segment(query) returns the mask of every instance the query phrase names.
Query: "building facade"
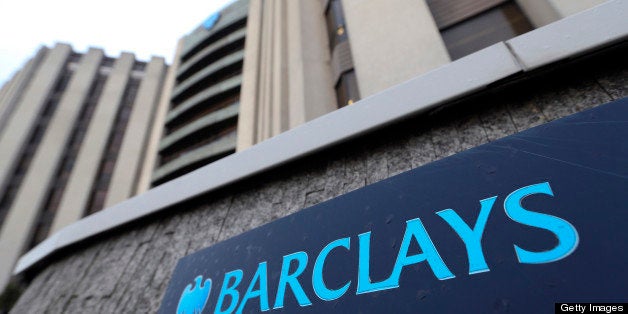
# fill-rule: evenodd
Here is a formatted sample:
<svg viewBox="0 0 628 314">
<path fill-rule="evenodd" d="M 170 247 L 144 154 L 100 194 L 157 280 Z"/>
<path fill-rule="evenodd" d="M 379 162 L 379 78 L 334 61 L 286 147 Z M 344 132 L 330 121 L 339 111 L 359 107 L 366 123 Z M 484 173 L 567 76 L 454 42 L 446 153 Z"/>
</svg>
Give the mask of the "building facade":
<svg viewBox="0 0 628 314">
<path fill-rule="evenodd" d="M 435 0 L 425 1 L 399 0 L 384 2 L 375 0 L 361 1 L 321 0 L 317 1 L 251 1 L 248 24 L 238 132 L 238 151 L 325 114 L 370 96 L 474 52 L 604 2 L 600 0 L 572 2 L 568 1 L 486 0 L 445 1 Z"/>
<path fill-rule="evenodd" d="M 164 101 L 167 111 L 163 120 L 164 129 L 158 148 L 158 162 L 154 171 L 152 185 L 158 185 L 235 152 L 240 93 L 248 8 L 248 1 L 239 1 L 212 15 L 200 26 L 180 40 L 172 68 L 173 74 Z"/>
<path fill-rule="evenodd" d="M 244 47 L 238 98 L 235 152 L 177 178 L 182 172 L 159 176 L 168 163 L 156 166 L 152 181 L 156 187 L 59 230 L 53 239 L 47 239 L 20 258 L 15 271 L 31 281 L 12 311 L 16 312 L 89 312 L 120 313 L 157 312 L 178 261 L 187 255 L 234 238 L 246 232 L 288 216 L 315 205 L 404 172 L 521 131 L 628 96 L 627 70 L 625 58 L 628 27 L 624 14 L 628 8 L 625 1 L 609 1 L 589 10 L 596 2 L 573 1 L 455 1 L 461 7 L 446 7 L 454 1 L 248 1 Z M 192 32 L 200 39 L 186 48 L 187 36 L 179 43 L 177 57 L 167 79 L 160 107 L 164 121 L 186 102 L 200 104 L 194 117 L 212 127 L 220 118 L 210 101 L 216 82 L 212 73 L 229 64 L 216 59 L 200 62 L 204 51 L 211 54 L 213 31 L 218 31 L 223 16 L 211 16 L 206 25 Z M 212 140 L 232 126 L 202 136 L 201 123 L 193 120 L 170 134 L 189 128 L 180 145 L 166 130 L 161 138 L 159 159 L 168 157 L 167 145 L 184 146 L 183 141 L 195 141 L 211 155 Z M 412 292 L 419 299 L 432 299 L 451 292 L 446 283 L 432 278 L 424 283 L 430 287 Z M 495 287 L 494 303 L 477 305 L 486 312 L 512 310 L 506 290 Z M 530 283 L 530 291 L 563 290 L 563 285 L 537 282 Z M 177 81 L 177 75 L 189 60 L 198 60 L 199 67 Z M 293 234 L 283 235 L 298 241 L 304 240 L 297 225 Z M 186 160 L 183 154 L 175 156 L 169 163 Z M 235 94 L 223 104 L 229 108 Z M 618 278 L 626 279 L 626 273 L 619 273 Z M 247 252 L 254 249 L 242 243 Z M 594 257 L 594 251 L 581 254 Z M 317 312 L 316 305 L 306 309 Z"/>
<path fill-rule="evenodd" d="M 422 1 L 400 0 L 389 3 L 378 1 L 275 1 L 241 0 L 233 3 L 211 16 L 194 30 L 180 40 L 172 67 L 173 73 L 165 92 L 163 125 L 152 185 L 156 186 L 235 152 L 240 151 L 318 117 L 353 103 L 498 42 L 504 41 L 603 2 L 599 0 L 581 1 L 576 8 L 572 2 L 511 0 Z"/>
<path fill-rule="evenodd" d="M 5 85 L 0 102 L 0 201 L 0 286 L 5 287 L 19 256 L 62 228 L 86 216 L 147 190 L 140 182 L 140 177 L 149 177 L 151 173 L 143 173 L 145 147 L 152 128 L 154 113 L 160 94 L 166 67 L 163 58 L 154 58 L 149 62 L 136 61 L 133 54 L 125 53 L 116 59 L 105 56 L 101 49 L 91 49 L 85 54 L 74 52 L 69 45 L 58 44 L 51 48 L 44 47 Z"/>
</svg>

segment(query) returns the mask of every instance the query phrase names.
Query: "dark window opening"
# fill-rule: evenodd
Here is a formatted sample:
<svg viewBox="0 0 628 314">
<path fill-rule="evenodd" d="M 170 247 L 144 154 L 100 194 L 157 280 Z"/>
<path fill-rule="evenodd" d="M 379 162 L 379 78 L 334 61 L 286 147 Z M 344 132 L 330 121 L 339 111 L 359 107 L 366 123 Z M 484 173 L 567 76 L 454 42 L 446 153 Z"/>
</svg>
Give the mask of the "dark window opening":
<svg viewBox="0 0 628 314">
<path fill-rule="evenodd" d="M 132 71 L 144 71 L 148 63 L 140 61 L 135 61 L 133 67 Z"/>
<path fill-rule="evenodd" d="M 442 37 L 452 60 L 455 60 L 482 49 L 494 44 L 517 36 L 533 29 L 531 24 L 513 0 L 493 6 L 481 12 L 474 14 L 467 18 L 463 9 L 455 13 L 466 18 L 457 21 L 451 11 L 446 20 L 436 15 L 433 8 L 438 5 L 439 13 L 444 15 L 441 2 L 432 0 L 430 5 L 437 21 L 441 20 L 450 22 L 455 21 L 453 24 L 445 24 L 440 28 Z M 486 2 L 486 0 L 478 0 L 474 2 Z"/>
</svg>

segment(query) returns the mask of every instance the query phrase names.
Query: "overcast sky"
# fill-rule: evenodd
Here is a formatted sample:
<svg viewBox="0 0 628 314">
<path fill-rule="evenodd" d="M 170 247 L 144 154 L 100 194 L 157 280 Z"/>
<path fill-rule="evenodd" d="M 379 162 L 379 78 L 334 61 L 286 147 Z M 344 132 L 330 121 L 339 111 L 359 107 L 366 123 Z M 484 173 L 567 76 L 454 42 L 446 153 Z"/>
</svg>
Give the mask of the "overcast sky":
<svg viewBox="0 0 628 314">
<path fill-rule="evenodd" d="M 191 0 L 165 1 L 132 0 L 84 1 L 68 0 L 0 0 L 0 87 L 43 45 L 50 47 L 56 42 L 63 42 L 71 44 L 76 52 L 86 52 L 88 47 L 102 47 L 108 56 L 117 57 L 121 51 L 134 52 L 139 60 L 148 60 L 152 55 L 163 56 L 171 64 L 177 40 L 200 24 L 212 13 L 234 0 Z"/>
</svg>

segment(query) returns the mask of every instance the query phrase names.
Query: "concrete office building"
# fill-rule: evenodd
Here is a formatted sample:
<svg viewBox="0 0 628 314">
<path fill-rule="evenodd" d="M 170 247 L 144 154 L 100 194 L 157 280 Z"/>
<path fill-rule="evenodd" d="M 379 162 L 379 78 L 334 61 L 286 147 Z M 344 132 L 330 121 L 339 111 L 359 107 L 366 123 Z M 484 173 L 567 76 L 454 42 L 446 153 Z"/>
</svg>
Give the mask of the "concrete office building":
<svg viewBox="0 0 628 314">
<path fill-rule="evenodd" d="M 239 1 L 211 16 L 202 24 L 189 34 L 180 39 L 172 68 L 172 74 L 166 86 L 163 104 L 166 114 L 162 119 L 164 127 L 163 134 L 158 149 L 158 162 L 153 175 L 153 185 L 158 185 L 235 152 L 240 93 L 248 8 L 248 1 Z"/>
<path fill-rule="evenodd" d="M 532 1 L 476 0 L 456 1 L 396 1 L 392 3 L 377 1 L 356 2 L 335 0 L 323 1 L 256 1 L 240 0 L 212 15 L 194 30 L 179 41 L 172 68 L 173 74 L 167 85 L 162 111 L 167 111 L 163 120 L 165 128 L 161 137 L 152 186 L 158 185 L 323 115 L 493 44 L 516 36 L 602 2 L 598 0 L 574 2 L 549 1 L 536 4 Z"/>
<path fill-rule="evenodd" d="M 168 181 L 157 166 L 152 182 L 161 184 L 139 195 L 65 227 L 21 257 L 14 271 L 32 280 L 12 311 L 17 312 L 87 312 L 120 313 L 157 312 L 177 261 L 187 255 L 325 201 L 442 158 L 628 95 L 626 52 L 628 2 L 610 1 L 601 4 L 585 1 L 557 1 L 454 1 L 442 1 L 333 1 L 270 1 L 252 0 L 248 3 L 236 138 L 236 152 L 186 174 Z M 214 83 L 211 72 L 231 63 L 210 60 L 178 82 L 175 74 L 198 55 L 211 50 L 212 32 L 229 21 L 225 12 L 211 28 L 196 30 L 202 44 L 185 47 L 188 36 L 178 44 L 178 57 L 164 86 L 174 90 L 159 103 L 164 121 L 172 102 L 182 101 L 167 114 L 174 118 L 183 102 L 210 96 Z M 167 134 L 162 140 L 162 158 L 167 156 L 170 141 Z M 485 312 L 509 308 L 498 303 L 488 304 Z M 215 120 L 221 118 L 198 110 L 199 119 Z M 192 121 L 178 130 L 204 128 Z M 286 235 L 300 241 L 300 234 Z M 217 290 L 221 279 L 214 278 Z M 206 139 L 218 138 L 212 132 Z"/>
<path fill-rule="evenodd" d="M 166 69 L 164 59 L 155 57 L 149 62 L 136 61 L 132 53 L 124 53 L 116 59 L 105 56 L 101 49 L 91 49 L 83 54 L 75 52 L 67 44 L 58 44 L 51 48 L 42 47 L 30 61 L 4 86 L 0 106 L 0 272 L 0 288 L 4 290 L 16 261 L 21 255 L 60 229 L 84 217 L 146 190 L 149 174 L 143 167 L 145 150 Z"/>
<path fill-rule="evenodd" d="M 468 1 L 449 6 L 447 1 L 398 1 L 392 5 L 372 1 L 355 6 L 352 1 L 342 4 L 338 1 L 237 1 L 216 13 L 179 41 L 172 69 L 172 78 L 168 81 L 162 111 L 168 111 L 162 119 L 165 127 L 158 150 L 158 158 L 152 185 L 158 185 L 228 155 L 358 100 L 447 63 L 451 55 L 456 58 L 533 29 L 528 19 L 514 1 Z M 467 34 L 457 29 L 489 33 L 469 43 L 459 44 Z"/>
</svg>

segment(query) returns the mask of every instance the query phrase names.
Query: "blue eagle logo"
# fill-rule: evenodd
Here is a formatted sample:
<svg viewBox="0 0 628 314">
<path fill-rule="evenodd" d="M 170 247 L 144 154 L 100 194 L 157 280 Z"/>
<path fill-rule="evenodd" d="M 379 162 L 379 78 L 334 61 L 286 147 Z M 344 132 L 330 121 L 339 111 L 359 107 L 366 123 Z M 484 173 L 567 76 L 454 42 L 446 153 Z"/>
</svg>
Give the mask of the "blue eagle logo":
<svg viewBox="0 0 628 314">
<path fill-rule="evenodd" d="M 206 279 L 202 287 L 201 285 L 203 278 L 202 276 L 197 276 L 195 279 L 195 285 L 193 288 L 192 284 L 188 284 L 184 290 L 180 298 L 177 308 L 177 314 L 197 314 L 201 313 L 205 306 L 207 302 L 210 292 L 212 283 L 211 279 Z"/>
<path fill-rule="evenodd" d="M 216 24 L 220 18 L 221 15 L 220 12 L 215 12 L 206 19 L 203 23 L 203 27 L 207 30 L 211 30 Z"/>
</svg>

